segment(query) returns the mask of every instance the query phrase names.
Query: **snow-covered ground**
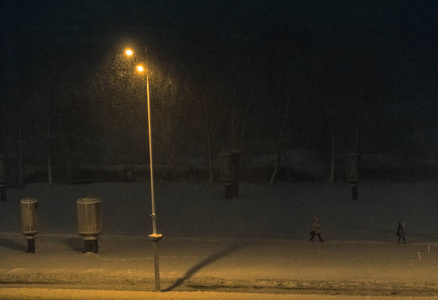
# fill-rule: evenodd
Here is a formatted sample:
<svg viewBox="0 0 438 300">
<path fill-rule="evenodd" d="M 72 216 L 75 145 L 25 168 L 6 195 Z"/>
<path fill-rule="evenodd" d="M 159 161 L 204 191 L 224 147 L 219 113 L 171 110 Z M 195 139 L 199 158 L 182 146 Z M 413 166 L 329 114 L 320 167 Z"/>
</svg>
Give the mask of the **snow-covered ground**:
<svg viewBox="0 0 438 300">
<path fill-rule="evenodd" d="M 438 183 L 415 183 L 395 184 L 359 183 L 359 201 L 352 201 L 348 184 L 307 183 L 270 185 L 241 183 L 239 199 L 224 199 L 224 186 L 193 182 L 173 182 L 157 181 L 156 186 L 158 232 L 165 235 L 160 243 L 160 263 L 163 289 L 235 289 L 239 287 L 287 291 L 306 290 L 331 291 L 346 290 L 365 295 L 374 289 L 386 295 L 404 294 L 415 296 L 417 291 L 429 296 L 438 291 L 438 258 L 437 211 Z M 146 235 L 151 233 L 150 204 L 150 186 L 146 183 L 98 183 L 79 185 L 61 185 L 31 184 L 22 189 L 8 189 L 8 202 L 0 202 L 0 278 L 3 283 L 25 282 L 41 283 L 60 282 L 101 287 L 106 284 L 132 289 L 153 288 L 153 252 Z M 83 245 L 76 228 L 76 199 L 87 196 L 100 196 L 103 202 L 104 232 L 98 241 L 101 247 L 98 254 L 83 254 Z M 20 231 L 20 199 L 24 197 L 36 197 L 39 202 L 40 230 L 36 240 L 37 254 L 27 254 L 25 240 Z M 320 215 L 324 243 L 308 241 L 313 214 Z M 400 220 L 406 222 L 408 245 L 396 244 L 396 227 Z"/>
<path fill-rule="evenodd" d="M 319 214 L 324 237 L 329 240 L 361 240 L 394 241 L 397 224 L 400 220 L 406 222 L 409 241 L 438 241 L 438 183 L 403 183 L 393 184 L 359 183 L 359 201 L 351 201 L 349 184 L 304 183 L 275 185 L 243 183 L 239 185 L 240 198 L 225 199 L 223 185 L 219 184 L 212 185 L 196 182 L 173 182 L 157 181 L 155 189 L 158 231 L 166 236 L 181 237 L 223 237 L 307 239 L 313 215 Z M 143 235 L 151 232 L 150 207 L 150 188 L 149 183 L 103 183 L 76 185 L 63 185 L 31 184 L 22 189 L 7 189 L 8 202 L 0 202 L 0 232 L 20 232 L 20 199 L 24 197 L 35 197 L 39 202 L 40 233 L 77 233 L 76 212 L 76 200 L 81 197 L 92 196 L 101 197 L 103 202 L 103 223 L 104 234 L 132 235 Z"/>
</svg>

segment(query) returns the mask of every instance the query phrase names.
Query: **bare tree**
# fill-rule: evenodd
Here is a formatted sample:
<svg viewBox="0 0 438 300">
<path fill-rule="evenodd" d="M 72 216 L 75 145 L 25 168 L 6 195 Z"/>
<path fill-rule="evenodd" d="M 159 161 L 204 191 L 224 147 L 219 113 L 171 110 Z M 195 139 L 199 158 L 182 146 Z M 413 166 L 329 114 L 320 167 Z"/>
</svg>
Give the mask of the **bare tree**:
<svg viewBox="0 0 438 300">
<path fill-rule="evenodd" d="M 50 117 L 47 117 L 47 166 L 48 180 L 48 184 L 52 184 L 53 182 L 53 167 L 52 162 L 51 143 L 51 136 L 50 121 Z"/>
<path fill-rule="evenodd" d="M 274 183 L 280 168 L 282 153 L 284 145 L 284 138 L 288 121 L 289 113 L 289 109 L 290 101 L 292 97 L 292 91 L 288 96 L 286 101 L 285 110 L 283 118 L 283 122 L 280 121 L 281 117 L 280 116 L 280 109 L 281 108 L 277 109 L 277 124 L 280 123 L 278 127 L 278 132 L 276 148 L 276 163 L 272 174 L 269 183 L 272 184 Z"/>
<path fill-rule="evenodd" d="M 203 99 L 204 99 L 204 115 L 205 129 L 207 144 L 208 159 L 209 163 L 208 165 L 209 175 L 209 182 L 213 184 L 214 178 L 214 160 L 212 140 L 212 135 L 210 121 L 211 123 L 210 114 L 209 103 L 212 99 L 207 99 L 206 95 Z"/>
</svg>

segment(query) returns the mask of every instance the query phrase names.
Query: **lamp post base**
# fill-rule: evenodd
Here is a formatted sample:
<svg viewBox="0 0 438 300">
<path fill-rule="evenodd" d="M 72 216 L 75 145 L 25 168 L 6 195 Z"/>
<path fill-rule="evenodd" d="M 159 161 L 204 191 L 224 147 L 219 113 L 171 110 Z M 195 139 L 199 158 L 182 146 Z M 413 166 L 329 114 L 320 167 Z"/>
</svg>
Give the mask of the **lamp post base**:
<svg viewBox="0 0 438 300">
<path fill-rule="evenodd" d="M 152 241 L 157 242 L 161 240 L 163 235 L 161 234 L 152 234 L 148 235 L 149 240 Z"/>
<path fill-rule="evenodd" d="M 154 264 L 155 282 L 155 291 L 160 291 L 160 282 L 159 263 L 158 243 L 162 238 L 162 234 L 152 234 L 148 236 L 150 241 L 154 242 L 153 243 L 154 253 Z"/>
</svg>

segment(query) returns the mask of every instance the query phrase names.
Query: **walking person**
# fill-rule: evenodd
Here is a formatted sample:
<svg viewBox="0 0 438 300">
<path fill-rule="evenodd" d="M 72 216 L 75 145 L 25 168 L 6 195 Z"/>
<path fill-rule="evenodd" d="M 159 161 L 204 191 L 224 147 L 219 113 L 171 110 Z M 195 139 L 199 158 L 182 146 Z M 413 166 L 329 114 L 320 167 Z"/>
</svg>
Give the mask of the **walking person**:
<svg viewBox="0 0 438 300">
<path fill-rule="evenodd" d="M 322 243 L 324 241 L 321 236 L 321 228 L 319 220 L 319 217 L 315 215 L 313 218 L 312 225 L 312 229 L 310 233 L 311 238 L 309 239 L 313 242 L 314 237 L 317 236 Z"/>
<path fill-rule="evenodd" d="M 399 237 L 397 241 L 397 243 L 399 243 L 401 239 L 406 245 L 405 235 L 406 237 L 406 225 L 405 223 L 400 221 L 398 224 L 397 231 L 397 236 Z"/>
</svg>

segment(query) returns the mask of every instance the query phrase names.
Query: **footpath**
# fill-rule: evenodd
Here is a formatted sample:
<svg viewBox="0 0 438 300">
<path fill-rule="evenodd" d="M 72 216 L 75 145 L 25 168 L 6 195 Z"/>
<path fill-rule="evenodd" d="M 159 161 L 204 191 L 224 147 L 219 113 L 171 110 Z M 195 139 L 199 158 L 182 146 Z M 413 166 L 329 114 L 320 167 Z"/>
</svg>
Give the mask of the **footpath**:
<svg viewBox="0 0 438 300">
<path fill-rule="evenodd" d="M 265 239 L 221 239 L 165 237 L 159 242 L 160 290 L 169 294 L 182 293 L 172 299 L 183 299 L 184 293 L 226 293 L 232 294 L 287 295 L 316 295 L 363 296 L 434 297 L 438 295 L 438 243 L 414 242 L 399 245 L 392 241 L 345 241 L 327 240 L 323 242 L 311 242 L 307 240 Z M 24 236 L 12 233 L 0 233 L 0 299 L 15 299 L 6 297 L 15 289 L 26 288 L 75 289 L 79 291 L 108 290 L 130 293 L 154 290 L 154 260 L 152 243 L 147 237 L 102 235 L 99 240 L 99 253 L 84 253 L 84 243 L 80 236 L 60 234 L 42 234 L 35 237 L 35 253 L 27 253 L 27 244 Z"/>
</svg>

